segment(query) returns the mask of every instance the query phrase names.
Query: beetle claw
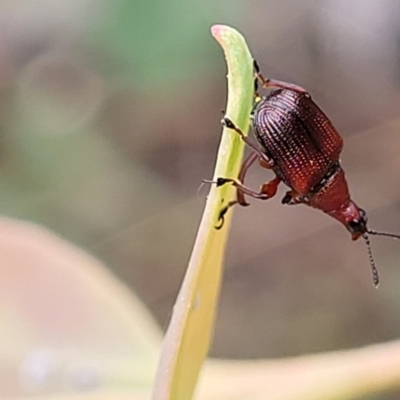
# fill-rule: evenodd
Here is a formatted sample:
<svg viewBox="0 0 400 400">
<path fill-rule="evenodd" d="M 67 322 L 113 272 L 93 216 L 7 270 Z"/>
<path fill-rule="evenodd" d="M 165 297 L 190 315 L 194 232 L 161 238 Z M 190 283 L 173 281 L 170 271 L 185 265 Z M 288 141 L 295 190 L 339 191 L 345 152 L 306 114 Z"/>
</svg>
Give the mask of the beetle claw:
<svg viewBox="0 0 400 400">
<path fill-rule="evenodd" d="M 226 127 L 230 129 L 235 129 L 235 125 L 233 123 L 228 117 L 224 116 L 222 120 L 221 119 L 221 124 Z"/>
<path fill-rule="evenodd" d="M 220 211 L 218 219 L 218 224 L 214 226 L 216 230 L 220 230 L 223 226 L 225 221 L 225 215 L 227 212 L 229 208 L 229 205 L 223 207 Z"/>
<path fill-rule="evenodd" d="M 223 186 L 224 185 L 229 182 L 230 182 L 230 179 L 221 177 L 218 177 L 216 182 L 216 186 L 219 187 Z"/>
<path fill-rule="evenodd" d="M 223 227 L 224 223 L 224 217 L 220 217 L 219 219 L 219 223 L 213 227 L 217 230 L 219 230 Z"/>
<path fill-rule="evenodd" d="M 259 65 L 258 64 L 256 60 L 254 58 L 253 61 L 253 67 L 256 73 L 259 73 L 260 71 Z"/>
</svg>

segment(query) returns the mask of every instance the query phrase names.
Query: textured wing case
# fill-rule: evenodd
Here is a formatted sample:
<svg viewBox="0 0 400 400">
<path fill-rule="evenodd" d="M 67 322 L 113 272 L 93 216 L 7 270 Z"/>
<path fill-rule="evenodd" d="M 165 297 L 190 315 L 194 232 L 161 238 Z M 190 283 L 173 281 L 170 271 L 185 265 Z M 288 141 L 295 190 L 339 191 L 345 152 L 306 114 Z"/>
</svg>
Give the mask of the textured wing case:
<svg viewBox="0 0 400 400">
<path fill-rule="evenodd" d="M 342 138 L 322 111 L 311 99 L 307 94 L 299 93 L 285 89 L 272 92 L 269 96 L 262 99 L 255 109 L 253 120 L 256 135 L 258 140 L 275 163 L 274 169 L 277 175 L 290 187 L 302 194 L 307 194 L 320 182 L 332 165 L 338 161 L 343 144 Z"/>
</svg>

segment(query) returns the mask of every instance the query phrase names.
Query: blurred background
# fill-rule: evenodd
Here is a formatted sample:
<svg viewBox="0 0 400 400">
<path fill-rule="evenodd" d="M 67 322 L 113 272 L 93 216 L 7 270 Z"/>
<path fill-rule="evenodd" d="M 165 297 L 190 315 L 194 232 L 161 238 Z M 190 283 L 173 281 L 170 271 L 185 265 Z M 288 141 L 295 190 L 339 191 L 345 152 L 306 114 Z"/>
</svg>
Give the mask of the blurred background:
<svg viewBox="0 0 400 400">
<path fill-rule="evenodd" d="M 219 122 L 226 97 L 226 69 L 222 51 L 210 35 L 210 27 L 217 22 L 232 25 L 243 33 L 265 76 L 305 86 L 345 139 L 342 161 L 354 201 L 368 212 L 371 229 L 400 233 L 400 6 L 399 1 L 289 0 L 154 1 L 36 0 L 1 0 L 0 7 L 0 209 L 1 215 L 39 223 L 98 258 L 141 299 L 164 330 L 189 258 L 208 189 L 197 190 L 203 178 L 211 178 L 221 131 Z M 363 242 L 352 242 L 345 228 L 321 213 L 303 206 L 283 206 L 279 203 L 287 188 L 281 187 L 277 197 L 267 202 L 251 201 L 251 207 L 235 210 L 212 352 L 212 356 L 228 358 L 270 358 L 356 347 L 397 338 L 400 334 L 400 243 L 386 238 L 371 237 L 372 249 L 382 280 L 378 291 L 373 287 L 367 251 Z M 249 172 L 248 185 L 255 188 L 272 177 L 271 173 L 256 166 Z M 5 385 L 4 394 L 21 394 L 18 388 Z M 32 282 L 24 278 L 19 290 L 24 291 Z"/>
</svg>

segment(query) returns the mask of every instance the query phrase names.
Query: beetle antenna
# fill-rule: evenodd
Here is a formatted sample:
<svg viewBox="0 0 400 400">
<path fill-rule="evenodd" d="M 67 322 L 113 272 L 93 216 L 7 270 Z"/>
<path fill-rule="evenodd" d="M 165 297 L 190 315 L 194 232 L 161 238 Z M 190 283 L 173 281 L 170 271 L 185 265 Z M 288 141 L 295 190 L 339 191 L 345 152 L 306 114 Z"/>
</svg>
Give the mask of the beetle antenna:
<svg viewBox="0 0 400 400">
<path fill-rule="evenodd" d="M 366 244 L 368 251 L 370 264 L 372 269 L 372 276 L 375 287 L 377 287 L 379 283 L 379 276 L 378 271 L 375 265 L 374 259 L 372 253 L 369 239 L 367 234 L 363 234 L 363 238 Z M 368 233 L 370 233 L 369 230 Z"/>
<path fill-rule="evenodd" d="M 400 239 L 400 235 L 386 232 L 380 232 L 373 230 L 367 230 L 367 234 L 368 233 L 372 235 L 385 236 L 393 238 Z"/>
</svg>

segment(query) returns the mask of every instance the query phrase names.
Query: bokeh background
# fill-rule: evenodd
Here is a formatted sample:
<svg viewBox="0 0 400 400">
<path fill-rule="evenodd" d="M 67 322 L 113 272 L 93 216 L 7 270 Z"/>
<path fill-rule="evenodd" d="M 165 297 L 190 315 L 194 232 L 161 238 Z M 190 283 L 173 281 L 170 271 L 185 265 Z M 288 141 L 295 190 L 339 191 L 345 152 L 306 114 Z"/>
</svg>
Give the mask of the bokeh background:
<svg viewBox="0 0 400 400">
<path fill-rule="evenodd" d="M 400 3 L 395 0 L 306 0 L 134 1 L 56 0 L 1 0 L 0 9 L 0 214 L 39 223 L 97 257 L 142 300 L 164 330 L 188 261 L 208 189 L 198 189 L 203 178 L 211 178 L 221 129 L 219 123 L 226 96 L 226 71 L 222 52 L 209 33 L 214 23 L 229 24 L 242 31 L 265 76 L 298 84 L 308 89 L 315 100 L 329 116 L 345 140 L 342 161 L 354 200 L 368 212 L 371 228 L 400 233 Z M 367 251 L 363 242 L 352 242 L 345 228 L 323 214 L 302 206 L 289 207 L 279 204 L 287 188 L 281 187 L 277 197 L 267 202 L 251 201 L 251 207 L 236 210 L 230 239 L 212 355 L 227 358 L 270 358 L 355 347 L 400 337 L 400 242 L 385 238 L 371 237 L 373 252 L 382 280 L 378 291 L 373 287 Z M 248 185 L 255 188 L 273 176 L 269 172 L 255 166 L 249 174 Z"/>
</svg>

